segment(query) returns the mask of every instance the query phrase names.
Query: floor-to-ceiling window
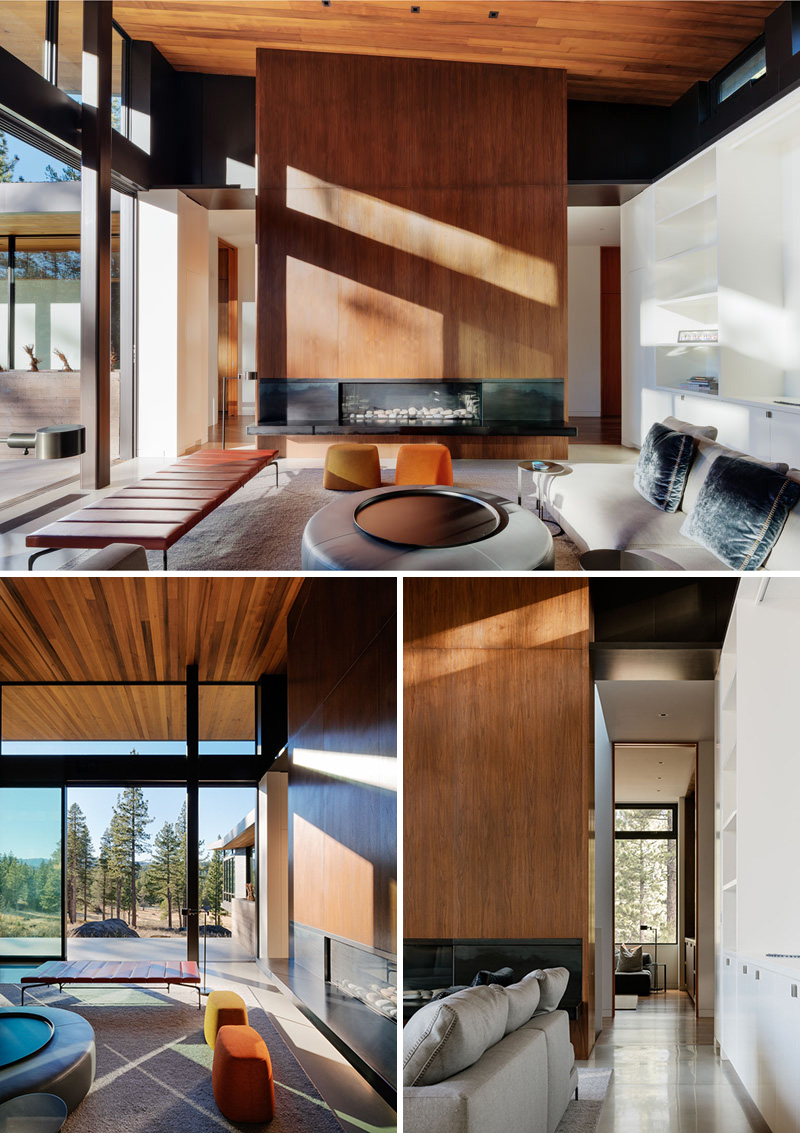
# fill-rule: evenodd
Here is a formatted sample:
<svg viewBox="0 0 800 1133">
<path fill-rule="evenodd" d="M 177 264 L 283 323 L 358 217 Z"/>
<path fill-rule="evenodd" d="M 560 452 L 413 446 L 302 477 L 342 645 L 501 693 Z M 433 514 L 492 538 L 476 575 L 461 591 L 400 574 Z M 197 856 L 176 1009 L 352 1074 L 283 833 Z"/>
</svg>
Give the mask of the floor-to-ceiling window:
<svg viewBox="0 0 800 1133">
<path fill-rule="evenodd" d="M 62 925 L 63 791 L 56 787 L 0 787 L 0 956 L 26 961 L 62 956 L 63 946 Z"/>
</svg>

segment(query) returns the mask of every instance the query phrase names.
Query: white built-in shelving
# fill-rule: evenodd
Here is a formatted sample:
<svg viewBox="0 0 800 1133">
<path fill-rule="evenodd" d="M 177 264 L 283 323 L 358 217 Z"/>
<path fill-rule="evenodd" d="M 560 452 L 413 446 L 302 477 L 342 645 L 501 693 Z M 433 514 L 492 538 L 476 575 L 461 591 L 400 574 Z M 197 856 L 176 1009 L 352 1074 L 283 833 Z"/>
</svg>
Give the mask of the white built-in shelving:
<svg viewBox="0 0 800 1133">
<path fill-rule="evenodd" d="M 653 422 L 671 414 L 696 424 L 717 424 L 720 441 L 765 460 L 781 460 L 800 467 L 800 91 L 796 90 L 644 190 L 621 208 L 623 347 L 623 441 L 638 446 Z M 696 343 L 678 342 L 680 331 L 716 332 L 717 342 Z M 691 379 L 716 379 L 707 388 Z"/>
</svg>

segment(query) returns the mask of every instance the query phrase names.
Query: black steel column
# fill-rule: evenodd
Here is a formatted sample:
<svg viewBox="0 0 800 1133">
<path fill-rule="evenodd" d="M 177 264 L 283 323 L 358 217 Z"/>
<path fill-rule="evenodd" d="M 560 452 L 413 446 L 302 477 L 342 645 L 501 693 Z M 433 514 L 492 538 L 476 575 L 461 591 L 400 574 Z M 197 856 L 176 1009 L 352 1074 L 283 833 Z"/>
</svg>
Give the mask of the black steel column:
<svg viewBox="0 0 800 1133">
<path fill-rule="evenodd" d="M 110 259 L 111 237 L 111 97 L 112 5 L 102 0 L 83 0 L 82 132 L 81 175 L 81 374 L 80 384 L 81 422 L 86 426 L 87 449 L 81 458 L 81 487 L 100 488 L 110 484 Z"/>
<path fill-rule="evenodd" d="M 68 904 L 67 881 L 67 847 L 68 807 L 67 786 L 61 785 L 61 892 L 62 896 L 61 907 L 61 952 L 60 959 L 67 960 L 67 916 Z"/>
<path fill-rule="evenodd" d="M 131 459 L 136 455 L 137 447 L 136 430 L 135 353 L 136 237 L 136 203 L 134 198 L 122 193 L 120 199 L 120 245 L 119 249 L 120 265 L 119 301 L 120 305 L 120 458 Z"/>
<path fill-rule="evenodd" d="M 8 237 L 7 254 L 8 265 L 7 272 L 8 294 L 7 323 L 8 369 L 15 370 L 15 273 L 16 237 L 12 235 Z"/>
<path fill-rule="evenodd" d="M 262 774 L 266 772 L 275 761 L 288 741 L 288 687 L 286 675 L 262 675 L 256 686 L 256 728 L 257 754 L 261 759 Z"/>
<path fill-rule="evenodd" d="M 198 668 L 195 664 L 186 666 L 186 696 L 187 810 L 186 895 L 187 907 L 192 911 L 187 917 L 187 961 L 199 961 L 199 743 L 199 699 Z"/>
</svg>

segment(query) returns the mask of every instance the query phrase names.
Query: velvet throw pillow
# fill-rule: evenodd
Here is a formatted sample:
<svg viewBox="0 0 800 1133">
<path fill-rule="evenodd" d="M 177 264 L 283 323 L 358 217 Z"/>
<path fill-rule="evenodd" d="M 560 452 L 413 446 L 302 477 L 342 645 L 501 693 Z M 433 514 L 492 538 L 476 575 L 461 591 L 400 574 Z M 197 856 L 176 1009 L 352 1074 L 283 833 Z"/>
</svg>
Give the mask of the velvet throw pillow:
<svg viewBox="0 0 800 1133">
<path fill-rule="evenodd" d="M 699 493 L 694 507 L 681 528 L 681 532 L 707 549 L 734 570 L 756 570 L 764 563 L 800 496 L 800 484 L 767 467 L 736 457 L 720 456 L 714 462 Z"/>
<path fill-rule="evenodd" d="M 679 432 L 656 422 L 649 431 L 642 446 L 634 473 L 634 487 L 644 498 L 665 512 L 676 512 L 680 505 L 688 474 L 694 454 L 694 438 L 688 434 Z"/>
<path fill-rule="evenodd" d="M 623 973 L 642 972 L 642 948 L 640 947 L 630 950 L 622 946 L 620 950 L 617 967 L 617 971 Z"/>
</svg>

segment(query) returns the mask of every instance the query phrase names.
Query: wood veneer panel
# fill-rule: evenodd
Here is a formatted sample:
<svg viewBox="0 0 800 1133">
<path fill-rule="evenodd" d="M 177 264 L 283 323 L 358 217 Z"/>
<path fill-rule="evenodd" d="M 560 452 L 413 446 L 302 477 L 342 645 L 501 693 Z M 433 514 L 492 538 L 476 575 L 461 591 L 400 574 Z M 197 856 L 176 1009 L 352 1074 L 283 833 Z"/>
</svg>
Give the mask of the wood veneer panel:
<svg viewBox="0 0 800 1133">
<path fill-rule="evenodd" d="M 260 378 L 517 378 L 566 378 L 566 103 L 563 71 L 282 51 L 260 52 L 257 79 L 259 370 Z M 452 443 L 458 455 L 487 454 L 486 441 L 469 437 Z M 530 455 L 531 442 L 504 437 L 502 453 Z"/>
<path fill-rule="evenodd" d="M 593 823 L 593 700 L 589 653 L 590 613 L 585 580 L 425 578 L 404 581 L 404 935 L 414 938 L 495 938 L 580 937 L 583 941 L 583 1013 L 573 1029 L 573 1040 L 585 1057 L 593 1042 Z"/>
<path fill-rule="evenodd" d="M 371 785 L 368 777 L 386 760 L 396 760 L 396 584 L 394 579 L 338 580 L 333 588 L 307 580 L 291 617 L 288 670 L 290 751 L 289 798 L 291 917 L 298 922 L 390 952 L 396 952 L 396 792 Z M 363 757 L 364 772 L 354 771 L 340 756 Z M 308 767 L 303 751 L 312 751 L 320 766 Z"/>
<path fill-rule="evenodd" d="M 449 578 L 404 579 L 404 640 L 416 648 L 439 649 L 507 649 L 586 650 L 588 646 L 589 592 L 585 580 L 561 578 L 546 579 L 512 578 L 495 579 L 490 586 L 481 577 Z"/>
<path fill-rule="evenodd" d="M 328 445 L 355 439 L 359 442 L 377 444 L 381 458 L 391 459 L 395 457 L 401 444 L 416 443 L 446 443 L 453 458 L 516 459 L 543 459 L 564 460 L 568 458 L 568 437 L 458 437 L 435 435 L 426 431 L 423 436 L 391 435 L 369 435 L 359 434 L 356 438 L 339 435 L 322 436 L 262 435 L 257 437 L 257 448 L 277 450 L 281 457 L 322 459 Z M 515 494 L 515 484 L 512 473 L 508 491 L 509 499 Z"/>
<path fill-rule="evenodd" d="M 332 52 L 566 68 L 569 97 L 670 104 L 697 80 L 707 80 L 764 31 L 764 21 L 780 2 L 753 3 L 722 0 L 695 2 L 556 0 L 497 0 L 498 19 L 490 20 L 484 0 L 426 0 L 416 15 L 406 0 L 338 0 L 328 8 L 308 0 L 262 0 L 257 4 L 240 0 L 114 0 L 114 16 L 133 38 L 151 40 L 175 68 L 233 74 L 255 74 L 257 46 L 327 53 Z"/>
<path fill-rule="evenodd" d="M 602 246 L 601 250 L 601 411 L 603 416 L 619 416 L 621 412 L 621 297 L 620 248 L 616 246 Z"/>
</svg>

